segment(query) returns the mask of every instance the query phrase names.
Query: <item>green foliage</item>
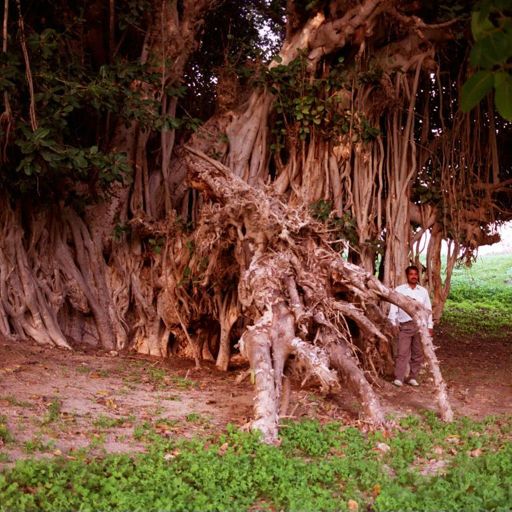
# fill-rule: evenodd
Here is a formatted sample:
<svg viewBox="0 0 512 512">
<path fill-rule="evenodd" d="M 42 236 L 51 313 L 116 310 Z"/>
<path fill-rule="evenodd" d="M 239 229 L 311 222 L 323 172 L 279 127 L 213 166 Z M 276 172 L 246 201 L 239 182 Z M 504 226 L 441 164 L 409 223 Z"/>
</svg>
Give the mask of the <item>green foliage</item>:
<svg viewBox="0 0 512 512">
<path fill-rule="evenodd" d="M 206 14 L 202 30 L 201 43 L 197 51 L 191 56 L 186 71 L 185 80 L 187 84 L 186 107 L 191 114 L 204 120 L 210 117 L 214 112 L 216 102 L 220 94 L 226 93 L 226 88 L 222 86 L 227 83 L 228 87 L 243 88 L 249 87 L 258 68 L 268 62 L 269 58 L 278 51 L 282 41 L 286 22 L 285 3 L 281 0 L 271 0 L 263 2 L 259 0 L 224 0 Z"/>
<path fill-rule="evenodd" d="M 0 94 L 9 100 L 14 120 L 7 133 L 7 122 L 0 127 L 0 139 L 6 146 L 7 159 L 0 175 L 0 186 L 14 194 L 51 202 L 64 199 L 70 202 L 78 202 L 76 183 L 84 183 L 87 187 L 79 187 L 80 193 L 86 201 L 97 200 L 115 180 L 129 182 L 132 170 L 127 155 L 110 148 L 113 129 L 137 121 L 141 129 L 159 132 L 179 128 L 192 129 L 195 121 L 188 116 L 178 119 L 163 112 L 161 99 L 147 93 L 147 88 L 161 88 L 161 73 L 152 68 L 152 63 L 142 64 L 138 61 L 140 37 L 152 21 L 152 4 L 147 0 L 121 0 L 115 3 L 118 28 L 122 33 L 115 59 L 98 50 L 108 42 L 90 39 L 95 24 L 102 23 L 101 12 L 93 22 L 83 1 L 61 5 L 43 2 L 27 11 L 24 21 L 34 94 L 34 106 L 37 128 L 29 119 L 30 94 L 21 46 L 12 42 L 19 37 L 16 16 L 9 17 L 8 31 L 12 40 L 6 53 L 0 54 Z M 186 91 L 182 85 L 169 83 L 165 90 L 167 96 L 183 97 Z"/>
<path fill-rule="evenodd" d="M 339 92 L 348 80 L 344 68 L 344 58 L 340 57 L 336 65 L 332 66 L 327 76 L 322 78 L 311 79 L 306 54 L 302 51 L 298 57 L 286 65 L 281 64 L 279 55 L 273 59 L 279 63 L 266 71 L 264 82 L 276 97 L 275 108 L 276 118 L 272 132 L 275 140 L 270 148 L 277 152 L 285 147 L 286 137 L 296 137 L 300 140 L 307 140 L 313 132 L 328 140 L 336 141 L 340 135 L 350 135 L 352 142 L 368 142 L 376 138 L 380 132 L 377 127 L 373 127 L 361 113 L 355 113 L 344 103 L 343 94 Z M 361 75 L 361 80 L 374 81 L 380 70 L 375 70 Z"/>
<path fill-rule="evenodd" d="M 310 210 L 311 214 L 314 218 L 323 222 L 326 222 L 329 218 L 331 214 L 333 206 L 332 202 L 321 199 L 310 205 Z"/>
<path fill-rule="evenodd" d="M 325 223 L 328 228 L 332 231 L 332 236 L 336 239 L 342 238 L 351 244 L 352 247 L 357 247 L 359 244 L 359 239 L 357 231 L 356 221 L 348 211 L 339 216 L 334 214 L 332 202 L 321 199 L 310 204 L 310 211 L 312 216 L 316 219 Z M 379 240 L 373 242 L 380 246 Z M 342 246 L 339 250 L 343 250 Z"/>
<path fill-rule="evenodd" d="M 129 225 L 124 225 L 117 223 L 119 224 L 116 224 L 113 230 L 113 236 L 116 241 L 120 241 L 122 240 L 124 235 L 130 233 L 131 229 Z"/>
<path fill-rule="evenodd" d="M 1 415 L 0 416 L 0 444 L 6 444 L 14 441 L 14 438 L 12 434 L 9 429 L 7 422 L 7 418 L 5 416 Z"/>
<path fill-rule="evenodd" d="M 51 451 L 55 449 L 56 445 L 54 441 L 45 441 L 39 437 L 36 437 L 32 439 L 25 442 L 23 446 L 25 452 L 30 454 L 36 452 L 46 452 Z"/>
<path fill-rule="evenodd" d="M 463 418 L 452 424 L 441 423 L 431 412 L 422 417 L 403 418 L 400 428 L 390 433 L 377 432 L 365 434 L 354 428 L 334 423 L 323 425 L 316 421 L 286 422 L 282 427 L 282 442 L 280 447 L 261 444 L 257 435 L 241 432 L 231 427 L 217 439 L 196 439 L 189 441 L 176 441 L 154 434 L 149 424 L 141 430 L 147 443 L 147 453 L 106 455 L 103 459 L 80 456 L 71 461 L 59 456 L 51 461 L 29 460 L 20 462 L 0 475 L 0 511 L 14 510 L 245 510 L 253 508 L 279 510 L 348 510 L 350 500 L 357 502 L 360 509 L 385 510 L 473 510 L 506 509 L 511 500 L 512 468 L 512 445 L 507 441 L 512 431 L 512 417 L 498 417 L 476 422 Z M 439 463 L 442 471 L 427 471 L 435 463 Z M 377 449 L 380 442 L 390 447 L 386 452 Z"/>
<path fill-rule="evenodd" d="M 475 107 L 494 87 L 495 93 L 495 104 L 497 111 L 506 119 L 512 122 L 512 78 L 509 61 L 512 56 L 512 19 L 509 1 L 481 0 L 476 6 L 471 19 L 471 28 L 475 42 L 470 55 L 470 62 L 473 67 L 479 70 L 463 85 L 461 93 L 461 109 L 466 112 Z"/>
<path fill-rule="evenodd" d="M 116 2 L 116 15 L 118 20 L 119 28 L 123 30 L 129 27 L 139 28 L 145 16 L 147 16 L 151 11 L 151 2 L 148 0 L 128 0 L 124 2 Z"/>
<path fill-rule="evenodd" d="M 91 121 L 102 123 L 102 117 L 108 113 L 121 113 L 127 120 L 141 118 L 148 112 L 153 112 L 149 105 L 136 107 L 140 95 L 130 89 L 129 84 L 136 78 L 152 78 L 140 65 L 124 64 L 103 65 L 96 71 L 79 60 L 80 56 L 66 50 L 76 44 L 70 32 L 46 28 L 40 32 L 32 32 L 28 40 L 35 91 L 34 104 L 38 125 L 33 131 L 26 116 L 28 94 L 25 67 L 18 45 L 13 45 L 0 64 L 3 78 L 0 82 L 0 89 L 8 94 L 16 122 L 10 134 L 8 152 L 9 162 L 1 178 L 3 185 L 9 189 L 20 194 L 28 194 L 37 191 L 39 196 L 66 197 L 66 189 L 70 189 L 70 180 L 92 183 L 103 191 L 112 181 L 128 180 L 131 170 L 125 154 L 104 151 L 97 142 L 87 145 L 84 139 Z"/>
<path fill-rule="evenodd" d="M 48 407 L 47 413 L 43 420 L 43 424 L 51 423 L 59 419 L 62 408 L 62 401 L 59 399 L 53 399 L 50 403 Z"/>
<path fill-rule="evenodd" d="M 165 238 L 161 237 L 157 237 L 155 238 L 149 238 L 147 242 L 148 242 L 148 246 L 150 251 L 155 254 L 160 254 L 165 243 Z"/>
<path fill-rule="evenodd" d="M 11 405 L 17 407 L 30 408 L 34 405 L 31 402 L 20 400 L 16 397 L 12 395 L 7 396 L 1 398 L 6 401 Z"/>
<path fill-rule="evenodd" d="M 470 110 L 482 100 L 492 88 L 494 83 L 494 76 L 492 72 L 488 70 L 482 70 L 474 74 L 462 87 L 461 100 L 461 109 L 466 112 Z"/>
<path fill-rule="evenodd" d="M 442 194 L 439 186 L 432 184 L 426 185 L 421 180 L 427 176 L 422 175 L 418 179 L 413 186 L 412 195 L 411 200 L 416 204 L 439 203 L 442 199 Z"/>
<path fill-rule="evenodd" d="M 449 325 L 457 334 L 468 335 L 476 334 L 508 339 L 512 330 L 512 256 L 508 255 L 482 256 L 470 267 L 460 266 L 454 269 L 450 293 L 443 314 L 442 322 Z"/>
<path fill-rule="evenodd" d="M 495 103 L 498 111 L 506 120 L 512 120 L 512 75 L 507 72 L 496 72 L 494 76 L 495 92 Z"/>
<path fill-rule="evenodd" d="M 391 481 L 389 486 L 383 487 L 374 504 L 375 510 L 439 510 L 443 509 L 472 510 L 505 509 L 510 496 L 511 443 L 506 442 L 511 423 L 511 417 L 502 419 L 492 418 L 479 423 L 463 418 L 453 424 L 445 424 L 438 421 L 431 412 L 422 421 L 406 419 L 401 425 L 406 428 L 401 434 L 393 437 L 389 442 L 390 450 L 384 459 L 396 473 L 396 477 Z M 441 472 L 430 472 L 428 467 L 433 467 L 439 460 L 443 463 Z"/>
<path fill-rule="evenodd" d="M 122 427 L 126 424 L 130 424 L 135 421 L 135 417 L 133 416 L 117 418 L 102 415 L 94 420 L 93 425 L 98 428 L 108 429 Z"/>
</svg>

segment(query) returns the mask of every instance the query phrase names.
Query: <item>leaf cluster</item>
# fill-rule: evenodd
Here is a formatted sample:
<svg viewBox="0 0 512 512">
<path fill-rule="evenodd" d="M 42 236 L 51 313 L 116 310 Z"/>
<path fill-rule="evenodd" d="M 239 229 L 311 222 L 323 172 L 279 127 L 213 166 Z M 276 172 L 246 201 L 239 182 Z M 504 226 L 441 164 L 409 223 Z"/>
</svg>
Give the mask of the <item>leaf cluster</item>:
<svg viewBox="0 0 512 512">
<path fill-rule="evenodd" d="M 461 93 L 461 109 L 467 112 L 475 106 L 494 88 L 496 110 L 507 120 L 512 122 L 512 76 L 511 72 L 512 56 L 512 11 L 507 0 L 498 1 L 484 0 L 477 4 L 472 14 L 471 29 L 475 42 L 470 55 L 470 62 L 476 73 L 463 85 Z"/>
<path fill-rule="evenodd" d="M 38 27 L 37 12 L 26 18 L 27 45 L 34 92 L 33 105 L 37 125 L 29 119 L 30 93 L 25 64 L 19 44 L 12 37 L 6 54 L 0 54 L 0 94 L 10 102 L 13 122 L 9 129 L 4 122 L 0 128 L 0 138 L 6 146 L 6 159 L 0 181 L 0 185 L 14 194 L 37 197 L 41 200 L 73 199 L 79 182 L 88 186 L 78 189 L 89 200 L 102 193 L 115 181 L 129 181 L 132 170 L 126 154 L 113 151 L 110 146 L 113 129 L 124 123 L 128 127 L 134 120 L 144 129 L 158 132 L 178 128 L 187 123 L 161 111 L 161 102 L 145 93 L 148 86 L 160 85 L 161 77 L 149 64 L 144 65 L 125 55 L 120 54 L 110 62 L 95 62 L 92 57 L 85 57 L 89 49 L 82 34 L 90 29 L 90 24 L 76 6 L 77 11 L 71 23 L 63 24 L 53 20 L 53 26 Z M 149 7 L 148 0 L 128 0 L 124 14 L 118 13 L 119 31 L 140 23 L 148 13 L 143 11 Z M 186 91 L 183 87 L 170 84 L 165 91 L 167 95 L 182 97 Z M 15 19 L 8 28 L 12 34 L 16 33 Z M 57 5 L 46 16 L 51 20 Z"/>
<path fill-rule="evenodd" d="M 310 210 L 312 217 L 326 224 L 327 228 L 331 231 L 334 239 L 338 239 L 342 238 L 348 242 L 349 242 L 352 247 L 357 247 L 359 242 L 357 227 L 356 222 L 350 212 L 345 212 L 340 216 L 336 215 L 333 210 L 333 202 L 321 199 L 310 204 Z"/>
<path fill-rule="evenodd" d="M 327 140 L 335 141 L 344 136 L 349 136 L 352 142 L 368 142 L 375 139 L 380 134 L 380 130 L 369 122 L 362 113 L 353 112 L 343 93 L 350 96 L 349 90 L 343 87 L 349 85 L 347 75 L 344 68 L 344 58 L 340 57 L 324 77 L 314 78 L 308 69 L 307 58 L 305 52 L 300 52 L 298 57 L 286 65 L 281 64 L 279 55 L 273 58 L 279 63 L 267 70 L 263 80 L 265 84 L 276 97 L 274 108 L 276 115 L 272 132 L 276 141 L 270 146 L 276 152 L 285 147 L 287 138 L 290 144 L 294 143 L 294 138 L 305 141 L 314 133 Z M 373 81 L 380 71 L 376 70 L 367 75 L 361 76 L 362 80 Z"/>
<path fill-rule="evenodd" d="M 217 7 L 206 13 L 199 47 L 190 59 L 186 69 L 185 80 L 188 91 L 184 102 L 187 110 L 192 115 L 205 120 L 214 114 L 219 93 L 223 94 L 225 85 L 219 83 L 219 75 L 225 75 L 242 88 L 250 88 L 257 68 L 269 61 L 270 57 L 278 51 L 284 35 L 286 1 L 280 0 L 246 0 L 242 2 L 235 0 L 223 0 Z"/>
</svg>

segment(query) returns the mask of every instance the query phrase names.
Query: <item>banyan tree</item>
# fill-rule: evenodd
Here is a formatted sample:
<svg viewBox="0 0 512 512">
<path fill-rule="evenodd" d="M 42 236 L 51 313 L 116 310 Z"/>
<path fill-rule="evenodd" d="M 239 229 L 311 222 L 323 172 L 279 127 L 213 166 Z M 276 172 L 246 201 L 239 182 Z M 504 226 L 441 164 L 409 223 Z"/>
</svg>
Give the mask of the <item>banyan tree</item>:
<svg viewBox="0 0 512 512">
<path fill-rule="evenodd" d="M 452 3 L 386 0 L 289 1 L 181 0 L 40 1 L 4 0 L 2 66 L 0 257 L 0 334 L 14 343 L 27 340 L 68 350 L 86 344 L 110 351 L 131 350 L 164 358 L 182 356 L 211 361 L 227 371 L 232 353 L 239 352 L 248 359 L 255 388 L 255 426 L 269 442 L 275 440 L 288 378 L 300 375 L 327 389 L 348 386 L 357 396 L 370 422 L 384 424 L 383 412 L 372 384 L 392 367 L 387 308 L 394 302 L 410 313 L 420 327 L 425 353 L 435 382 L 442 417 L 450 421 L 452 413 L 426 322 L 426 311 L 393 291 L 408 264 L 418 263 L 433 300 L 435 321 L 440 320 L 455 263 L 473 258 L 479 246 L 498 241 L 497 227 L 512 217 L 509 201 L 511 192 L 510 125 L 493 107 L 493 90 L 470 112 L 460 111 L 459 88 L 475 73 L 478 62 L 471 58 L 470 7 Z M 507 8 L 484 6 L 481 23 L 473 13 L 473 34 L 499 33 L 510 39 Z M 504 46 L 488 72 L 507 80 L 499 60 L 510 58 Z M 489 91 L 473 89 L 477 101 Z M 449 247 L 443 260 L 442 241 Z"/>
</svg>

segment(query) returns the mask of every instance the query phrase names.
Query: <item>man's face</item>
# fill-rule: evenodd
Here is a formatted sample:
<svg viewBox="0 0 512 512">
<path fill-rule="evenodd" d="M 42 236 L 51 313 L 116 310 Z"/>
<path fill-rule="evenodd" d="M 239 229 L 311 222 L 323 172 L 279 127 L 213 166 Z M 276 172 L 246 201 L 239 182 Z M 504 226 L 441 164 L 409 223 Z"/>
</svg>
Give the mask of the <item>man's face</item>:
<svg viewBox="0 0 512 512">
<path fill-rule="evenodd" d="M 417 270 L 412 269 L 408 271 L 407 276 L 407 281 L 409 285 L 414 286 L 418 283 L 419 279 L 419 275 Z"/>
</svg>

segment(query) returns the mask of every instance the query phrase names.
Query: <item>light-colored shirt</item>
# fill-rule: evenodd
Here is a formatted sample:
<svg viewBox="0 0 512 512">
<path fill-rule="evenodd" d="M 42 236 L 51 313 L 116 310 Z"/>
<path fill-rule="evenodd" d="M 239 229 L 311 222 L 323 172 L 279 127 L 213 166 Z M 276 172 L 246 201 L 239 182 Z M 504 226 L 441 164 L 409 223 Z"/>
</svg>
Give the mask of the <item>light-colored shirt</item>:
<svg viewBox="0 0 512 512">
<path fill-rule="evenodd" d="M 429 310 L 430 312 L 428 320 L 428 328 L 433 328 L 432 309 L 430 298 L 427 290 L 420 285 L 416 285 L 415 288 L 411 288 L 408 283 L 395 287 L 395 291 L 401 294 L 414 299 L 419 302 Z M 394 325 L 412 320 L 412 318 L 404 311 L 394 304 L 392 304 L 388 316 L 389 321 Z"/>
</svg>

